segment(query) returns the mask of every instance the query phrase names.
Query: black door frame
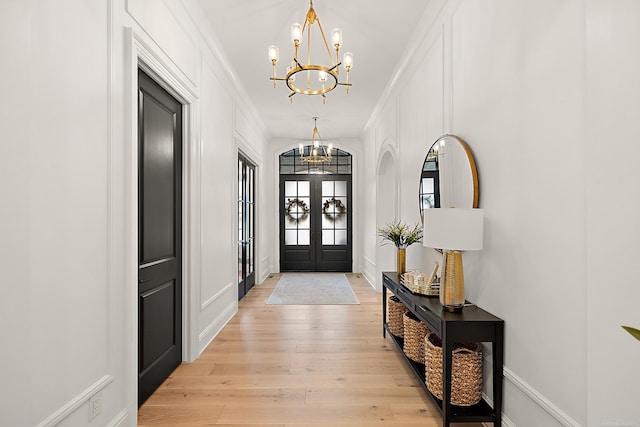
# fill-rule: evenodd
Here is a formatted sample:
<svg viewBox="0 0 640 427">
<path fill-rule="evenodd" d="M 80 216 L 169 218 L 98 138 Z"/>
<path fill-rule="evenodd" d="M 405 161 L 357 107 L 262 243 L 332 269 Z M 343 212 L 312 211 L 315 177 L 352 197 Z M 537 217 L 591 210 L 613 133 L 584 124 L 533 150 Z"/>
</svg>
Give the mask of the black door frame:
<svg viewBox="0 0 640 427">
<path fill-rule="evenodd" d="M 238 215 L 238 230 L 240 230 L 240 221 L 242 221 L 243 236 L 238 236 L 239 251 L 238 255 L 242 263 L 242 279 L 238 283 L 238 301 L 255 285 L 256 271 L 256 222 L 257 218 L 256 205 L 257 165 L 247 156 L 238 150 L 238 162 L 242 161 L 243 166 L 243 170 L 238 172 L 238 205 L 242 204 L 243 210 L 242 220 Z M 251 187 L 252 191 L 250 201 L 247 195 L 249 179 L 247 172 L 248 168 L 253 170 Z M 248 250 L 252 250 L 253 269 L 250 274 L 246 274 L 246 269 L 249 264 L 248 259 Z M 251 218 L 247 217 L 248 206 L 251 205 Z M 251 237 L 246 238 L 246 230 L 249 230 Z M 239 187 L 242 183 L 242 189 Z"/>
</svg>

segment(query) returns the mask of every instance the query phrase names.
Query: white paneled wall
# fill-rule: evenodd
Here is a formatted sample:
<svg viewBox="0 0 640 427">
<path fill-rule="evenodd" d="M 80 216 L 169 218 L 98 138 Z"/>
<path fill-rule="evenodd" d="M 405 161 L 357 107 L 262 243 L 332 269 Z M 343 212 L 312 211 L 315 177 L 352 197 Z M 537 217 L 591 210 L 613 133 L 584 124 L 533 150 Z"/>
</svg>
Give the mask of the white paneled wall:
<svg viewBox="0 0 640 427">
<path fill-rule="evenodd" d="M 410 61 L 393 82 L 359 140 L 337 141 L 355 156 L 355 229 L 354 266 L 374 284 L 394 253 L 378 249 L 375 232 L 381 216 L 397 215 L 408 223 L 418 221 L 418 180 L 421 164 L 431 143 L 445 131 L 464 137 L 476 157 L 480 181 L 480 205 L 486 213 L 485 250 L 464 256 L 469 298 L 506 320 L 505 416 L 512 426 L 640 426 L 636 408 L 640 344 L 619 328 L 623 324 L 640 327 L 636 303 L 640 298 L 636 257 L 640 234 L 637 159 L 640 155 L 635 123 L 640 115 L 640 25 L 640 4 L 633 0 L 449 0 L 432 0 L 408 48 Z M 186 360 L 196 357 L 236 311 L 235 231 L 236 155 L 240 149 L 258 165 L 258 281 L 277 269 L 277 154 L 292 146 L 290 141 L 271 141 L 267 150 L 262 122 L 244 96 L 195 1 L 108 0 L 92 2 L 69 0 L 61 2 L 7 0 L 0 15 L 0 52 L 3 56 L 0 154 L 2 293 L 0 306 L 3 355 L 1 359 L 0 416 L 1 425 L 136 425 L 136 413 L 135 225 L 135 84 L 136 52 L 146 52 L 149 66 L 181 90 L 188 102 L 188 259 L 185 272 Z M 429 269 L 438 255 L 414 245 L 408 252 L 408 266 Z M 102 393 L 102 413 L 89 424 L 87 402 L 94 393 Z"/>
<path fill-rule="evenodd" d="M 632 0 L 617 1 L 587 0 L 587 115 L 586 149 L 582 156 L 585 161 L 587 185 L 587 311 L 588 345 L 587 349 L 588 377 L 588 417 L 591 425 L 616 426 L 640 426 L 640 416 L 638 411 L 640 343 L 619 327 L 626 324 L 640 329 L 640 287 L 638 283 L 640 268 L 637 258 L 640 241 L 640 224 L 637 213 L 640 208 L 640 193 L 637 189 L 640 179 L 638 133 L 637 123 L 640 116 L 640 28 L 638 21 L 640 14 L 640 3 Z"/>
<path fill-rule="evenodd" d="M 42 421 L 60 419 L 62 405 L 79 406 L 74 399 L 97 384 L 103 387 L 111 382 L 112 355 L 108 351 L 108 299 L 107 184 L 107 57 L 106 53 L 107 15 L 105 4 L 68 1 L 68 7 L 81 11 L 82 21 L 51 2 L 10 2 L 4 4 L 0 20 L 0 48 L 8 73 L 2 72 L 4 100 L 0 127 L 5 131 L 1 144 L 2 207 L 0 211 L 0 234 L 2 238 L 2 296 L 0 304 L 2 349 L 0 425 L 35 425 Z"/>
<path fill-rule="evenodd" d="M 397 141 L 401 220 L 411 223 L 419 219 L 417 199 L 419 171 L 430 144 L 442 133 L 454 133 L 467 141 L 477 161 L 480 185 L 480 207 L 485 209 L 485 250 L 464 255 L 467 297 L 505 320 L 505 387 L 504 410 L 507 425 L 528 426 L 578 425 L 585 426 L 640 425 L 632 400 L 637 397 L 639 344 L 619 327 L 623 324 L 640 325 L 636 303 L 640 296 L 635 265 L 640 229 L 633 217 L 640 201 L 632 187 L 637 182 L 635 160 L 640 153 L 632 124 L 640 113 L 638 75 L 640 64 L 640 35 L 636 21 L 640 11 L 636 2 L 578 1 L 446 0 L 431 2 L 416 46 L 407 49 L 414 56 L 365 130 L 365 143 L 376 143 L 378 157 L 384 155 L 384 141 Z M 429 269 L 438 256 L 423 247 L 413 246 L 408 249 L 408 266 Z M 387 176 L 388 172 L 368 164 L 366 181 Z M 375 219 L 362 218 L 369 233 L 375 229 Z M 374 263 L 386 263 L 379 250 Z M 385 199 L 374 202 L 379 206 L 389 202 Z"/>
<path fill-rule="evenodd" d="M 264 145 L 264 128 L 250 105 L 245 104 L 222 56 L 194 1 L 107 0 L 94 2 L 67 0 L 60 2 L 9 0 L 0 15 L 0 52 L 7 62 L 3 64 L 2 151 L 0 172 L 3 198 L 0 219 L 2 225 L 3 293 L 1 300 L 3 356 L 0 395 L 0 424 L 16 426 L 135 425 L 137 405 L 136 226 L 137 187 L 135 121 L 137 94 L 135 79 L 138 60 L 163 80 L 169 90 L 188 104 L 185 125 L 185 307 L 185 360 L 194 359 L 237 310 L 236 260 L 237 138 L 242 138 L 246 153 L 260 166 Z M 103 411 L 90 422 L 88 399 L 100 392 Z M 260 260 L 270 260 L 262 245 L 256 257 Z"/>
</svg>

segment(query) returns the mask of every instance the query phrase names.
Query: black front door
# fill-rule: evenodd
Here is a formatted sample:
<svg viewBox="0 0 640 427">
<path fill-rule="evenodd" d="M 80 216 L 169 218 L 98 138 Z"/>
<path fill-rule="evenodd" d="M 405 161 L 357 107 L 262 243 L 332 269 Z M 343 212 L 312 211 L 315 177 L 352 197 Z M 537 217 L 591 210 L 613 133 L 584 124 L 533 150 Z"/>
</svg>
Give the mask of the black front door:
<svg viewBox="0 0 640 427">
<path fill-rule="evenodd" d="M 182 358 L 182 111 L 182 105 L 143 72 L 139 70 L 139 110 L 138 123 L 139 141 L 138 206 L 139 214 L 138 331 L 138 371 L 139 375 L 138 404 L 142 404 L 181 362 Z"/>
<path fill-rule="evenodd" d="M 352 270 L 351 217 L 351 175 L 329 175 L 312 174 L 308 175 L 280 175 L 280 257 L 281 271 L 334 271 L 347 272 Z"/>
</svg>

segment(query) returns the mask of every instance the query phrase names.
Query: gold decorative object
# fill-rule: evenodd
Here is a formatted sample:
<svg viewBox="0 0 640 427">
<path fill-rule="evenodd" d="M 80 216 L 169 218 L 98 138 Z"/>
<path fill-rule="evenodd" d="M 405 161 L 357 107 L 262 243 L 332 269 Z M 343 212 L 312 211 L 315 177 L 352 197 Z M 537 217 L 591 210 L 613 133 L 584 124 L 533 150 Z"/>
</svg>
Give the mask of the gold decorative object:
<svg viewBox="0 0 640 427">
<path fill-rule="evenodd" d="M 465 302 L 464 291 L 464 279 L 462 259 L 462 255 L 460 251 L 445 251 L 443 255 L 443 270 L 442 281 L 440 289 L 440 301 L 445 310 L 455 312 L 462 310 Z"/>
<path fill-rule="evenodd" d="M 392 243 L 398 248 L 397 255 L 397 271 L 400 276 L 406 272 L 406 248 L 415 243 L 420 242 L 423 236 L 422 227 L 418 224 L 411 228 L 397 220 L 395 220 L 385 226 L 378 229 L 377 233 L 383 240 L 382 246 L 388 242 Z"/>
<path fill-rule="evenodd" d="M 400 276 L 406 272 L 406 248 L 397 248 L 397 272 Z"/>
<path fill-rule="evenodd" d="M 321 163 L 330 162 L 332 157 L 332 150 L 333 148 L 331 144 L 325 145 L 318 131 L 317 124 L 318 117 L 313 117 L 314 122 L 314 126 L 310 148 L 308 153 L 305 151 L 304 144 L 299 144 L 299 155 L 302 163 Z"/>
<path fill-rule="evenodd" d="M 408 271 L 401 275 L 401 284 L 411 291 L 411 293 L 429 296 L 438 296 L 440 292 L 440 281 L 435 277 L 435 273 L 437 270 L 438 263 L 436 263 L 434 269 L 430 275 L 425 275 L 419 270 Z"/>
<path fill-rule="evenodd" d="M 324 33 L 320 20 L 313 7 L 313 0 L 310 0 L 310 6 L 305 17 L 304 24 L 294 23 L 291 28 L 291 40 L 294 45 L 294 55 L 286 74 L 284 78 L 277 77 L 276 66 L 279 59 L 279 48 L 275 45 L 269 46 L 269 58 L 272 64 L 273 70 L 272 80 L 275 88 L 277 81 L 285 81 L 291 91 L 289 97 L 292 103 L 294 95 L 298 93 L 306 95 L 322 95 L 323 103 L 327 100 L 325 94 L 339 85 L 346 86 L 347 94 L 351 85 L 349 81 L 349 74 L 353 64 L 353 55 L 349 52 L 344 54 L 342 62 L 339 62 L 339 50 L 342 44 L 342 31 L 337 28 L 331 32 L 331 44 L 336 53 L 334 58 Z M 328 57 L 328 62 L 324 65 L 312 63 L 312 39 L 312 25 L 317 24 L 319 30 L 320 38 L 315 45 L 324 46 Z M 301 42 L 306 33 L 307 55 L 306 64 L 299 56 Z M 346 82 L 339 82 L 339 65 L 343 65 L 346 72 Z M 297 84 L 296 77 L 301 77 Z"/>
</svg>

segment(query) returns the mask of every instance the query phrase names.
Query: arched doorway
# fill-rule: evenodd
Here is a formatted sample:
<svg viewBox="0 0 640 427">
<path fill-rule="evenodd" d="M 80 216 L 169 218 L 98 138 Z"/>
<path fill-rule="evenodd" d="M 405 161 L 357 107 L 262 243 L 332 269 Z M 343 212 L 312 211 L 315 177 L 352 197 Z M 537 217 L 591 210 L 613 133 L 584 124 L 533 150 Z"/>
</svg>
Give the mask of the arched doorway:
<svg viewBox="0 0 640 427">
<path fill-rule="evenodd" d="M 350 153 L 339 149 L 333 149 L 329 162 L 315 163 L 305 161 L 304 153 L 311 153 L 312 146 L 306 146 L 301 149 L 293 149 L 279 155 L 279 177 L 280 271 L 331 271 L 352 272 L 352 157 Z"/>
<path fill-rule="evenodd" d="M 398 217 L 397 206 L 398 182 L 395 164 L 395 158 L 390 150 L 387 150 L 382 153 L 378 164 L 376 194 L 376 228 L 382 227 L 389 222 Z M 376 249 L 376 282 L 375 287 L 378 292 L 382 289 L 382 271 L 394 271 L 396 268 L 396 259 L 395 248 L 391 245 L 382 246 L 378 245 Z"/>
</svg>

